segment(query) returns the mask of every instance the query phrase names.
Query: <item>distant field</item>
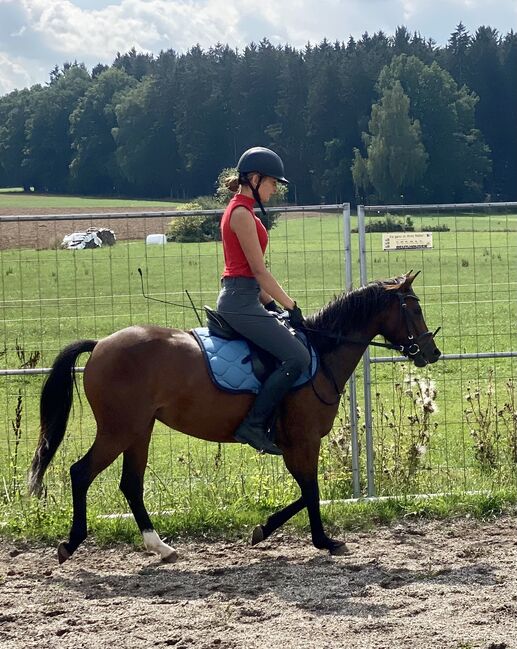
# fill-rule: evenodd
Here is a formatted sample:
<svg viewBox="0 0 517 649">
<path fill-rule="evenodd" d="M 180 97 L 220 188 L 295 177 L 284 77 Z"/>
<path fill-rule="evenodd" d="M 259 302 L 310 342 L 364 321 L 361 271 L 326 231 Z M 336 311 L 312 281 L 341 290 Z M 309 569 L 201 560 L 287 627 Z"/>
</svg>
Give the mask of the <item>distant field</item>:
<svg viewBox="0 0 517 649">
<path fill-rule="evenodd" d="M 0 349 L 0 366 L 18 368 L 33 350 L 41 352 L 38 366 L 47 367 L 64 344 L 79 338 L 100 337 L 132 323 L 152 322 L 186 329 L 197 324 L 185 294 L 187 288 L 198 306 L 215 304 L 223 261 L 220 243 L 144 245 L 144 231 L 137 241 L 120 241 L 112 248 L 78 251 L 54 249 L 9 249 L 0 251 L 0 307 L 5 353 Z M 414 268 L 423 270 L 415 285 L 430 328 L 442 327 L 437 343 L 445 353 L 516 350 L 517 346 L 517 215 L 437 215 L 412 217 L 418 230 L 446 224 L 450 231 L 434 233 L 433 250 L 383 252 L 381 233 L 367 234 L 367 271 L 370 279 L 390 277 Z M 374 421 L 378 468 L 377 483 L 385 494 L 402 489 L 430 492 L 451 489 L 479 489 L 512 482 L 511 433 L 501 427 L 495 438 L 500 461 L 496 470 L 485 472 L 476 462 L 476 447 L 464 412 L 470 404 L 465 399 L 469 386 L 478 392 L 480 405 L 484 408 L 492 390 L 500 410 L 512 397 L 507 395 L 507 382 L 517 376 L 516 360 L 504 359 L 441 363 L 411 375 L 436 381 L 438 410 L 430 419 L 431 430 L 425 457 L 404 487 L 395 471 L 416 429 L 408 425 L 412 404 L 393 387 L 405 384 L 412 368 L 407 364 L 374 364 Z M 158 426 L 153 439 L 146 493 L 150 509 L 203 507 L 210 503 L 219 510 L 237 502 L 244 508 L 260 502 L 270 507 L 287 501 L 296 493 L 291 480 L 283 480 L 284 470 L 278 459 L 257 457 L 251 450 L 233 446 L 219 451 L 216 445 L 201 443 Z M 342 216 L 328 213 L 308 218 L 281 218 L 272 233 L 267 261 L 273 272 L 307 313 L 316 310 L 345 287 Z M 0 423 L 0 476 L 6 476 L 4 491 L 9 494 L 14 480 L 25 474 L 37 433 L 38 401 L 42 378 L 0 378 L 0 404 L 6 404 Z M 55 499 L 69 507 L 68 470 L 71 462 L 87 450 L 95 428 L 88 404 L 76 401 L 68 435 L 49 475 Z M 336 446 L 325 445 L 321 466 L 323 499 L 351 496 L 347 406 L 336 421 Z M 118 467 L 112 468 L 91 489 L 95 512 L 127 510 L 117 491 Z M 186 306 L 149 303 L 141 294 L 138 266 L 144 270 L 146 291 L 153 296 Z M 352 235 L 354 283 L 358 286 L 358 235 Z M 22 423 L 18 440 L 14 428 L 19 393 L 23 401 Z M 372 349 L 373 356 L 384 356 L 387 352 Z"/>
<path fill-rule="evenodd" d="M 112 208 L 117 209 L 124 208 L 147 208 L 176 209 L 181 205 L 180 201 L 118 198 L 49 195 L 45 194 L 27 193 L 14 189 L 0 189 L 0 214 L 5 214 L 9 211 L 16 214 L 15 210 L 23 210 L 35 208 L 39 210 L 85 209 Z"/>
</svg>

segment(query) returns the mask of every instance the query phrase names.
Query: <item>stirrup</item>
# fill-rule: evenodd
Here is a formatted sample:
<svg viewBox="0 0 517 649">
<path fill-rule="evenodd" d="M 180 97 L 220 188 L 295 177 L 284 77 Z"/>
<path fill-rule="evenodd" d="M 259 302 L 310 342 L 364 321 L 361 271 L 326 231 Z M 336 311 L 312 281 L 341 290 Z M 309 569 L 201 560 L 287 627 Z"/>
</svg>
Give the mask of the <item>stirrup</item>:
<svg viewBox="0 0 517 649">
<path fill-rule="evenodd" d="M 265 454 L 265 453 L 273 455 L 283 455 L 282 450 L 270 439 L 264 434 L 258 435 L 256 431 L 253 427 L 241 424 L 234 435 L 235 440 L 241 443 L 245 443 L 260 452 Z"/>
</svg>

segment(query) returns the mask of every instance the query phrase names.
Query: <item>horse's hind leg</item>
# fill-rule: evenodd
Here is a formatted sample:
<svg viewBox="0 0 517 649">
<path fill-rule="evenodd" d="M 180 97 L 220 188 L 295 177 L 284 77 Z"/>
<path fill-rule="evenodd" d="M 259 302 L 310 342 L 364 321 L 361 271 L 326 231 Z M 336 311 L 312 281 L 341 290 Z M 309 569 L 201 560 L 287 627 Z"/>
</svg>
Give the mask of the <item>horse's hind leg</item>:
<svg viewBox="0 0 517 649">
<path fill-rule="evenodd" d="M 124 452 L 122 474 L 120 488 L 130 507 L 139 528 L 142 533 L 146 549 L 159 554 L 162 560 L 168 562 L 174 562 L 177 558 L 177 552 L 161 540 L 155 530 L 145 506 L 143 498 L 143 480 L 147 462 L 150 431 L 148 436 L 134 444 Z"/>
<path fill-rule="evenodd" d="M 108 444 L 97 437 L 93 445 L 83 458 L 73 464 L 70 470 L 73 504 L 73 519 L 68 542 L 62 542 L 58 547 L 58 559 L 60 564 L 68 559 L 87 536 L 87 492 L 95 477 L 112 463 L 120 453 L 122 449 L 114 444 Z"/>
</svg>

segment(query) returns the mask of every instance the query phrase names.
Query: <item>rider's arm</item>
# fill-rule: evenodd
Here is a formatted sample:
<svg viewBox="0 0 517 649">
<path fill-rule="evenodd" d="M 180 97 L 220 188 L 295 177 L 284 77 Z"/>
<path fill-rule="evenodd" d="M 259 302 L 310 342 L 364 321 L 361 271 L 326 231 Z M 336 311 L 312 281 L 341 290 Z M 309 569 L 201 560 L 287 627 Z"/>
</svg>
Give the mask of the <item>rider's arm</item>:
<svg viewBox="0 0 517 649">
<path fill-rule="evenodd" d="M 271 299 L 275 300 L 287 309 L 294 309 L 295 301 L 291 299 L 266 267 L 259 241 L 254 218 L 246 208 L 238 207 L 231 213 L 230 226 L 232 230 L 236 235 L 253 274 L 260 286 L 262 292 L 267 293 Z"/>
<path fill-rule="evenodd" d="M 264 305 L 268 304 L 273 300 L 272 296 L 268 294 L 268 293 L 261 289 L 259 298 L 262 304 Z"/>
</svg>

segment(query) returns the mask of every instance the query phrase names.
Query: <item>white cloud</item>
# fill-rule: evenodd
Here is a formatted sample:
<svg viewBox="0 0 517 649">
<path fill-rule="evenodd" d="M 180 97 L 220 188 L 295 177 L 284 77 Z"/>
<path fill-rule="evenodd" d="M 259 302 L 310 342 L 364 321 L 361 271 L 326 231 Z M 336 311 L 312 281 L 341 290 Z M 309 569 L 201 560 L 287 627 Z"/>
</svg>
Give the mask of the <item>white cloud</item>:
<svg viewBox="0 0 517 649">
<path fill-rule="evenodd" d="M 14 38 L 22 36 L 25 32 L 27 28 L 26 25 L 24 25 L 18 30 L 9 35 Z"/>
<path fill-rule="evenodd" d="M 47 45 L 55 51 L 76 58 L 91 56 L 105 60 L 113 57 L 117 51 L 126 51 L 132 47 L 142 51 L 155 51 L 171 47 L 184 51 L 198 42 L 206 48 L 218 42 L 234 41 L 238 36 L 236 28 L 238 21 L 237 2 L 225 2 L 221 0 L 206 0 L 200 3 L 189 0 L 174 2 L 167 0 L 123 0 L 118 4 L 108 5 L 102 9 L 88 10 L 79 7 L 69 0 L 21 0 L 32 31 L 39 33 Z"/>
<path fill-rule="evenodd" d="M 472 33 L 481 24 L 490 25 L 505 33 L 514 26 L 517 18 L 517 3 L 513 0 L 345 0 L 261 0 L 257 3 L 240 0 L 0 0 L 0 49 L 3 53 L 1 90 L 9 89 L 10 78 L 13 84 L 41 82 L 48 80 L 48 71 L 66 61 L 78 60 L 91 67 L 97 63 L 111 63 L 117 52 L 126 52 L 133 47 L 140 51 L 156 53 L 171 48 L 181 53 L 199 43 L 205 50 L 219 42 L 241 49 L 252 41 L 258 42 L 265 37 L 275 44 L 287 44 L 302 49 L 307 42 L 318 43 L 324 38 L 346 42 L 351 35 L 357 39 L 366 31 L 371 34 L 380 30 L 392 35 L 399 24 L 443 45 L 461 20 Z"/>
<path fill-rule="evenodd" d="M 20 89 L 28 86 L 31 82 L 31 78 L 29 74 L 26 70 L 23 64 L 11 59 L 5 52 L 0 52 L 0 96 L 5 94 L 17 88 Z"/>
</svg>

